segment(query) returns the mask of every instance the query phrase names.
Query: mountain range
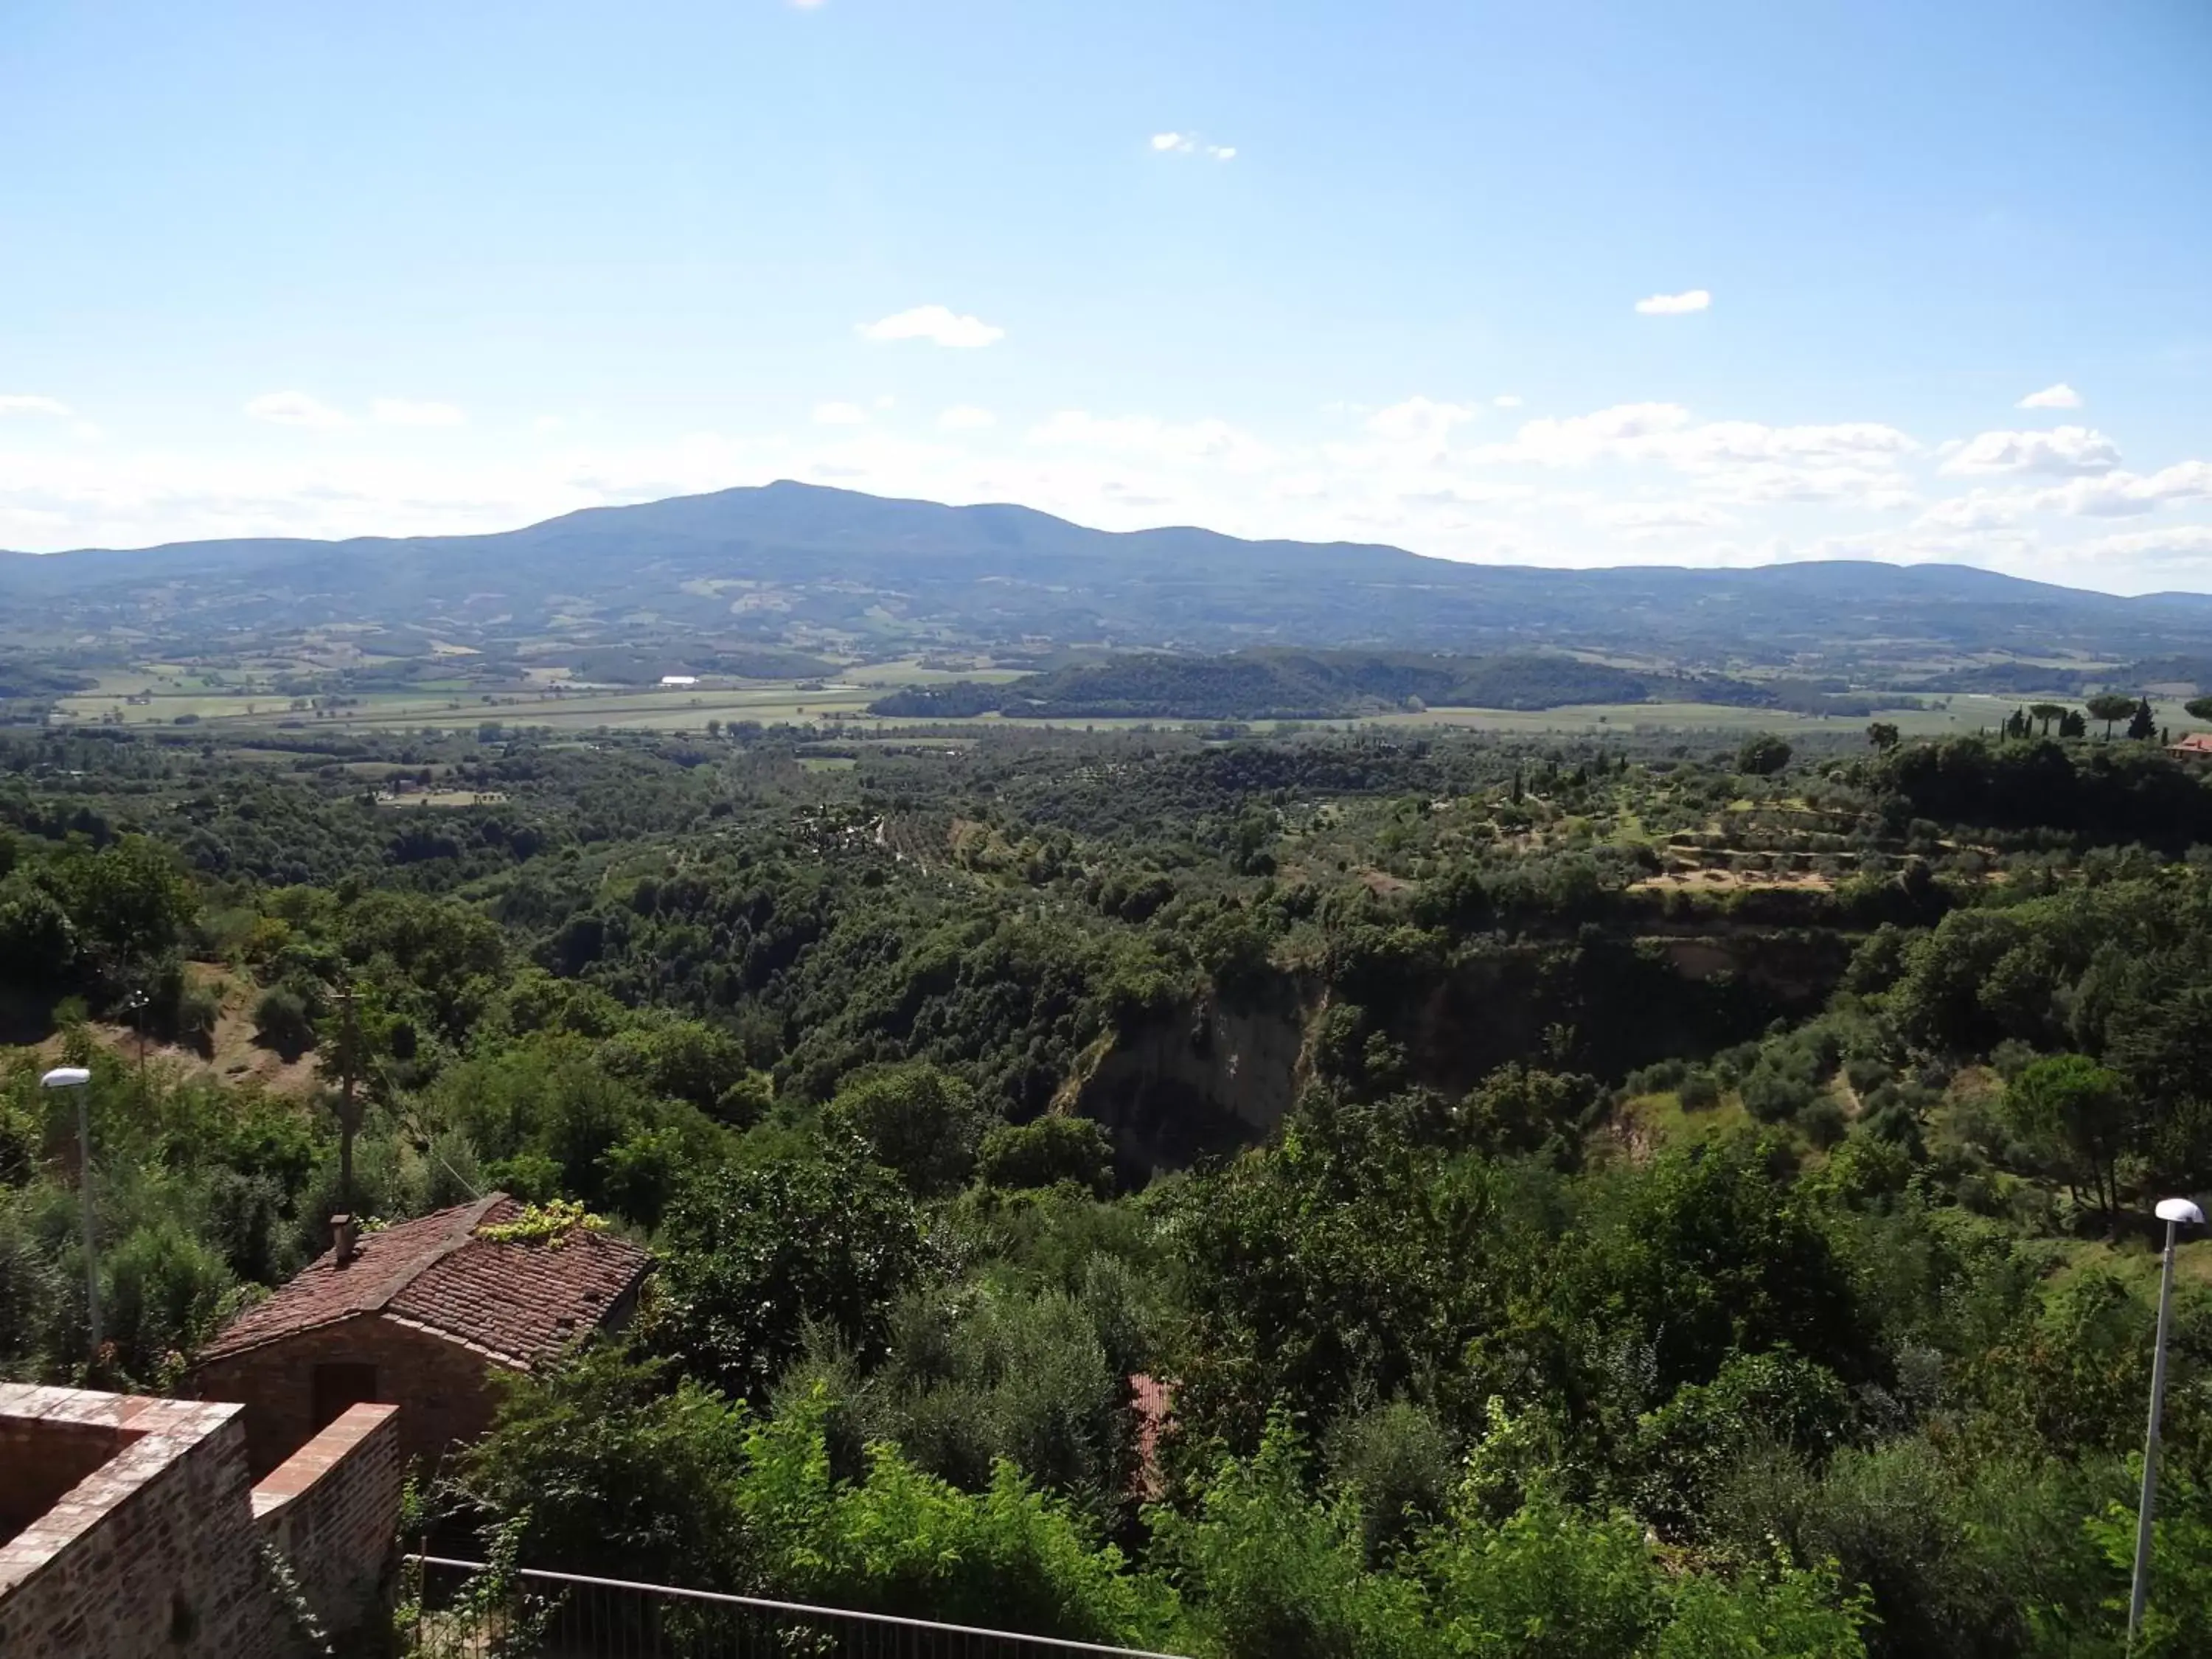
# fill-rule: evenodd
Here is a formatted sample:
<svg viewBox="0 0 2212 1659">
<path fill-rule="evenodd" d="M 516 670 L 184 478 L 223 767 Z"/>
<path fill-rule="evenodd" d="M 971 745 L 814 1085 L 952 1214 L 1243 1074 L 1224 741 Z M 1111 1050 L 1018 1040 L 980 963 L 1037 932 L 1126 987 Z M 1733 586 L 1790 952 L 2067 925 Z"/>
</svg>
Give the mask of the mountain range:
<svg viewBox="0 0 2212 1659">
<path fill-rule="evenodd" d="M 220 540 L 40 555 L 0 553 L 0 642 L 20 653 L 53 649 L 200 652 L 273 650 L 307 635 L 344 635 L 372 655 L 416 656 L 439 647 L 531 654 L 642 644 L 805 652 L 845 659 L 941 649 L 1039 654 L 1073 645 L 1209 652 L 1280 645 L 1483 653 L 1563 647 L 1683 667 L 1778 666 L 1850 678 L 2005 674 L 2008 665 L 2212 658 L 2212 596 L 2177 592 L 2122 599 L 1959 566 L 1824 561 L 1727 569 L 1650 567 L 1575 569 L 1461 563 L 1377 544 L 1245 540 L 1191 526 L 1107 532 L 1014 505 L 948 506 L 783 482 L 632 505 L 588 508 L 507 532 L 399 538 Z"/>
</svg>

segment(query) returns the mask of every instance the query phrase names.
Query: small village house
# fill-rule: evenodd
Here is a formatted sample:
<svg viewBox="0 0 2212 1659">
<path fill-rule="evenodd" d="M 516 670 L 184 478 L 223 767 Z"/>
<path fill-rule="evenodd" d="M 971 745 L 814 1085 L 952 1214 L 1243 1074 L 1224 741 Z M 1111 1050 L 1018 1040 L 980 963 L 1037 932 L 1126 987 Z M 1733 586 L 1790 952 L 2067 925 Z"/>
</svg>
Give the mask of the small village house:
<svg viewBox="0 0 2212 1659">
<path fill-rule="evenodd" d="M 380 1402 L 398 1406 L 399 1442 L 406 1457 L 433 1457 L 487 1431 L 495 1407 L 492 1370 L 525 1371 L 558 1356 L 588 1333 L 627 1322 L 651 1262 L 641 1246 L 581 1226 L 550 1239 L 487 1236 L 525 1213 L 515 1200 L 500 1194 L 360 1236 L 346 1217 L 334 1219 L 334 1247 L 271 1296 L 240 1314 L 199 1353 L 191 1376 L 200 1398 L 244 1404 L 248 1455 L 256 1474 L 271 1468 L 354 1403 Z"/>
</svg>

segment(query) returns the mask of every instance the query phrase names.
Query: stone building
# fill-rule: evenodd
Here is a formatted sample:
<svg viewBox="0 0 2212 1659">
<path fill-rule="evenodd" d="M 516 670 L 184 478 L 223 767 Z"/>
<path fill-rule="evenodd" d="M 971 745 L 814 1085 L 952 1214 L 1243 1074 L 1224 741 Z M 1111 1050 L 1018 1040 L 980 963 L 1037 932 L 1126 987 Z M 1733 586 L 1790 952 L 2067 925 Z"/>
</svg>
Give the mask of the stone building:
<svg viewBox="0 0 2212 1659">
<path fill-rule="evenodd" d="M 250 1483 L 240 1407 L 0 1383 L 0 1653 L 11 1659 L 290 1659 L 316 1643 L 373 1626 L 390 1584 L 403 1475 L 395 1411 L 390 1406 L 354 1405 L 258 1486 Z"/>
<path fill-rule="evenodd" d="M 348 1407 L 362 1401 L 398 1406 L 399 1441 L 405 1456 L 431 1458 L 487 1431 L 495 1407 L 490 1370 L 528 1370 L 596 1328 L 617 1327 L 630 1316 L 651 1259 L 638 1244 L 580 1227 L 556 1238 L 526 1241 L 484 1236 L 523 1212 L 513 1199 L 497 1192 L 480 1200 L 357 1237 L 340 1217 L 333 1248 L 270 1297 L 239 1315 L 200 1352 L 191 1374 L 200 1398 L 243 1403 L 248 1453 L 256 1472 L 270 1468 Z"/>
</svg>

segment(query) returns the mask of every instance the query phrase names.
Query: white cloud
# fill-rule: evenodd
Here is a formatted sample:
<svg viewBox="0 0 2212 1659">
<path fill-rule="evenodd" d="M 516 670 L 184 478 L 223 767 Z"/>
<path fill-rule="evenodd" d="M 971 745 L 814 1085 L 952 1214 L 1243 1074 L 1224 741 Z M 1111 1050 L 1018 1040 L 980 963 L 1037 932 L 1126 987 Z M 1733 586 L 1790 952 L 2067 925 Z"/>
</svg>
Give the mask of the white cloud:
<svg viewBox="0 0 2212 1659">
<path fill-rule="evenodd" d="M 1533 465 L 1555 468 L 1587 467 L 1602 461 L 1660 465 L 1687 476 L 1715 499 L 1743 505 L 1797 502 L 1849 502 L 1879 509 L 1910 505 L 1916 494 L 1900 465 L 1920 447 L 1907 434 L 1875 422 L 1781 427 L 1738 420 L 1696 423 L 1687 408 L 1671 403 L 1621 404 L 1585 416 L 1529 421 L 1507 442 L 1476 447 L 1465 458 L 1478 465 Z"/>
<path fill-rule="evenodd" d="M 453 404 L 441 402 L 382 398 L 372 401 L 371 409 L 372 417 L 380 424 L 405 427 L 448 428 L 462 425 L 466 421 L 463 410 Z"/>
<path fill-rule="evenodd" d="M 0 394 L 0 416 L 13 415 L 36 415 L 65 418 L 72 412 L 69 405 L 52 398 L 32 394 Z"/>
<path fill-rule="evenodd" d="M 2101 561 L 2139 561 L 2152 564 L 2212 560 L 2212 526 L 2177 526 L 2156 531 L 2110 535 L 2067 550 Z"/>
<path fill-rule="evenodd" d="M 1515 409 L 1522 406 L 1523 400 L 1519 395 L 1501 392 L 1492 399 L 1494 407 L 1503 410 Z"/>
<path fill-rule="evenodd" d="M 2012 526 L 2036 505 L 2033 492 L 2007 492 L 1976 489 L 1961 496 L 1948 498 L 1930 505 L 1915 522 L 1915 528 L 1942 532 L 1978 532 Z"/>
<path fill-rule="evenodd" d="M 2082 426 L 2063 426 L 2046 431 L 1992 431 L 1981 434 L 1956 448 L 1941 469 L 1948 475 L 2030 473 L 2091 476 L 2117 468 L 2122 457 L 2117 445 L 2101 433 Z"/>
<path fill-rule="evenodd" d="M 996 424 L 996 416 L 990 410 L 974 405 L 958 404 L 948 407 L 940 412 L 937 419 L 938 427 L 945 430 L 970 430 L 988 428 Z"/>
<path fill-rule="evenodd" d="M 1613 503 L 1593 507 L 1588 515 L 1590 522 L 1638 538 L 1723 528 L 1738 522 L 1734 516 L 1705 502 L 1683 501 Z"/>
<path fill-rule="evenodd" d="M 812 419 L 816 424 L 829 426 L 856 426 L 865 424 L 869 417 L 866 411 L 854 403 L 839 401 L 818 403 L 812 410 Z"/>
<path fill-rule="evenodd" d="M 1238 153 L 1234 146 L 1223 145 L 1204 141 L 1198 135 L 1173 131 L 1165 131 L 1152 135 L 1149 142 L 1152 151 L 1162 154 L 1188 154 L 1201 153 L 1213 160 L 1224 162 L 1235 159 Z"/>
<path fill-rule="evenodd" d="M 1454 428 L 1475 416 L 1474 409 L 1418 395 L 1372 413 L 1366 421 L 1366 429 L 1389 442 L 1424 448 L 1442 448 Z"/>
<path fill-rule="evenodd" d="M 943 347 L 970 349 L 987 346 L 1004 337 L 1006 330 L 985 323 L 973 315 L 958 315 L 943 305 L 925 305 L 892 314 L 871 324 L 859 325 L 858 331 L 864 338 L 881 342 L 926 339 Z"/>
<path fill-rule="evenodd" d="M 252 418 L 279 425 L 313 429 L 331 429 L 348 425 L 348 417 L 338 410 L 302 392 L 285 391 L 262 394 L 246 402 L 243 411 Z"/>
<path fill-rule="evenodd" d="M 2039 492 L 2034 501 L 2039 507 L 2071 516 L 2128 516 L 2147 513 L 2168 503 L 2212 500 L 2212 462 L 2192 460 L 2179 463 L 2148 476 L 2119 471 L 2083 477 Z"/>
<path fill-rule="evenodd" d="M 1702 312 L 1710 308 L 1713 298 L 1709 291 L 1700 289 L 1672 295 L 1662 294 L 1651 295 L 1635 303 L 1634 308 L 1637 313 L 1646 315 L 1675 315 Z"/>
<path fill-rule="evenodd" d="M 1129 455 L 1143 455 L 1176 463 L 1209 462 L 1249 470 L 1265 466 L 1275 458 L 1268 447 L 1224 422 L 1210 418 L 1186 423 L 1164 422 L 1148 416 L 1100 417 L 1083 410 L 1062 410 L 1033 428 L 1027 436 L 1032 444 Z"/>
<path fill-rule="evenodd" d="M 1645 403 L 1618 405 L 1583 416 L 1536 419 L 1524 423 L 1511 441 L 1478 448 L 1472 459 L 1481 462 L 1520 463 L 1556 466 L 1586 465 L 1607 454 L 1635 456 L 1639 442 L 1690 425 L 1690 410 L 1676 404 Z"/>
<path fill-rule="evenodd" d="M 2020 400 L 2017 406 L 2023 409 L 2038 410 L 2046 409 L 2071 410 L 2081 407 L 2083 400 L 2080 393 L 2066 383 L 2061 382 L 2029 394 Z"/>
</svg>

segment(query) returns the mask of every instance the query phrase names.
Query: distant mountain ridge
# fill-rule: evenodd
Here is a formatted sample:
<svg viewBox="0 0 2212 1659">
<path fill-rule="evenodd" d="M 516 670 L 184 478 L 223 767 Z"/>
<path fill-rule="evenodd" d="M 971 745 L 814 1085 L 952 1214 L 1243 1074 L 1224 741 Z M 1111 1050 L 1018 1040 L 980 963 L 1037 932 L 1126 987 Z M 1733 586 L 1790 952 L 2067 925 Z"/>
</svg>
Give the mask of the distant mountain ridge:
<svg viewBox="0 0 2212 1659">
<path fill-rule="evenodd" d="M 403 652 L 422 635 L 492 650 L 693 641 L 861 656 L 945 647 L 1017 649 L 1066 642 L 1212 652 L 1273 645 L 1487 653 L 1572 646 L 1680 663 L 1916 663 L 1957 667 L 1978 656 L 2103 658 L 2212 654 L 2212 595 L 2171 594 L 2126 599 L 1955 566 L 1825 562 L 1726 569 L 1648 567 L 1577 569 L 1459 563 L 1381 544 L 1248 541 L 1194 527 L 1099 532 L 1018 505 L 945 506 L 786 482 L 639 504 L 589 508 L 513 531 L 477 535 L 343 540 L 242 539 L 43 555 L 0 554 L 0 641 L 19 646 L 118 632 L 151 646 L 221 638 L 230 649 L 310 629 L 350 629 L 368 650 Z"/>
</svg>

